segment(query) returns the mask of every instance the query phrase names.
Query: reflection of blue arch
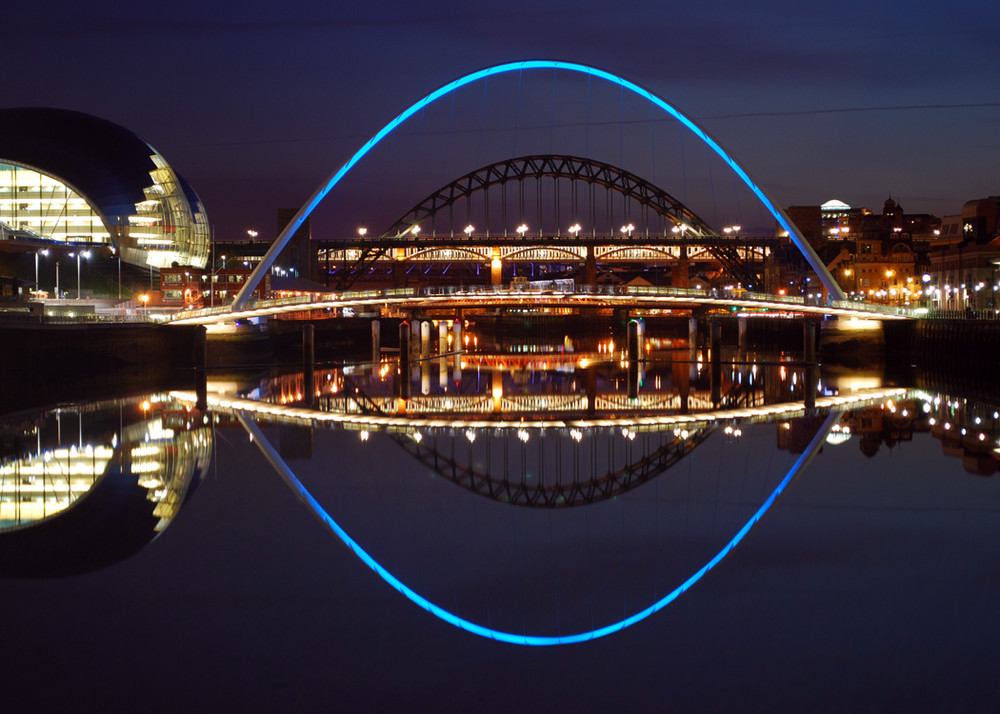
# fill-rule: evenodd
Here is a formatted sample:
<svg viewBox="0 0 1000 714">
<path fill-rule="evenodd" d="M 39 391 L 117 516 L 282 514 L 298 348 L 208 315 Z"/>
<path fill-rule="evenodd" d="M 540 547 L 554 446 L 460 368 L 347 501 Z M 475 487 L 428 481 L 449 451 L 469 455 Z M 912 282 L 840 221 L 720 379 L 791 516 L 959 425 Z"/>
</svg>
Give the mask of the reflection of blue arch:
<svg viewBox="0 0 1000 714">
<path fill-rule="evenodd" d="M 384 138 L 409 118 L 448 93 L 492 75 L 531 69 L 548 69 L 572 71 L 603 79 L 643 97 L 681 122 L 717 154 L 760 200 L 799 249 L 832 297 L 838 299 L 847 298 L 816 253 L 783 211 L 777 207 L 742 167 L 736 163 L 716 140 L 691 120 L 665 101 L 648 90 L 630 81 L 608 72 L 581 64 L 547 60 L 531 60 L 502 64 L 477 71 L 448 83 L 413 104 L 387 124 L 319 187 L 280 234 L 238 294 L 231 306 L 232 311 L 241 309 L 292 236 L 327 194 L 344 176 L 347 172 Z"/>
<path fill-rule="evenodd" d="M 329 529 L 360 559 L 396 590 L 421 607 L 442 620 L 473 634 L 498 641 L 521 645 L 544 646 L 576 643 L 596 639 L 622 630 L 652 615 L 668 605 L 689 589 L 731 552 L 763 517 L 778 498 L 818 451 L 839 415 L 835 412 L 831 412 L 804 451 L 768 498 L 735 535 L 716 555 L 675 589 L 643 610 L 614 623 L 585 632 L 556 636 L 541 636 L 499 631 L 467 620 L 437 605 L 410 588 L 369 555 L 318 503 L 295 476 L 250 416 L 235 412 L 238 418 L 271 464 L 298 496 Z"/>
</svg>

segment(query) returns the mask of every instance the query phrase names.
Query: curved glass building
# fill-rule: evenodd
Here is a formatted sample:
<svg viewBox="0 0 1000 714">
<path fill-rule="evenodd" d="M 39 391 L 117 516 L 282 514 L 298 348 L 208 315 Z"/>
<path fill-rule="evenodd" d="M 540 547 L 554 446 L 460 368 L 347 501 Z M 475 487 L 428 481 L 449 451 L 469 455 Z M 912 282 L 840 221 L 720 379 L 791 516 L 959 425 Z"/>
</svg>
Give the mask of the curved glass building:
<svg viewBox="0 0 1000 714">
<path fill-rule="evenodd" d="M 0 231 L 3 239 L 39 240 L 75 246 L 107 246 L 113 248 L 124 262 L 139 266 L 168 267 L 174 264 L 204 268 L 208 262 L 210 235 L 205 209 L 194 191 L 147 142 L 127 129 L 97 117 L 68 110 L 42 108 L 0 109 Z"/>
</svg>

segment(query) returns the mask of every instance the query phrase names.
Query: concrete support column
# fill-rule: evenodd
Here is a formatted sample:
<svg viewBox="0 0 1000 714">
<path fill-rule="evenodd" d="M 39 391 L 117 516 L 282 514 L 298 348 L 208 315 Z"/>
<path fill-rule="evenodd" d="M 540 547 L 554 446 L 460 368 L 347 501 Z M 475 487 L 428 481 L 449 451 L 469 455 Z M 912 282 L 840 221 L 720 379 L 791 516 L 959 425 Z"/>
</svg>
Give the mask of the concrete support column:
<svg viewBox="0 0 1000 714">
<path fill-rule="evenodd" d="M 819 366 L 814 364 L 806 367 L 805 381 L 803 386 L 804 390 L 804 404 L 807 409 L 814 409 L 816 406 L 816 399 L 819 380 Z"/>
<path fill-rule="evenodd" d="M 807 318 L 803 321 L 804 339 L 804 361 L 808 364 L 815 364 L 817 361 L 817 352 L 816 348 L 817 338 L 817 328 L 816 323 L 813 319 Z"/>
<path fill-rule="evenodd" d="M 588 413 L 593 413 L 596 409 L 597 375 L 595 368 L 592 366 L 584 369 L 584 376 L 587 398 L 587 407 Z"/>
<path fill-rule="evenodd" d="M 711 382 L 711 398 L 713 406 L 717 407 L 721 402 L 721 392 L 722 372 L 721 367 L 722 345 L 721 335 L 722 329 L 721 323 L 717 321 L 713 321 L 710 328 L 711 336 L 710 376 Z"/>
<path fill-rule="evenodd" d="M 196 395 L 196 407 L 199 411 L 203 411 L 207 410 L 207 365 L 208 353 L 207 332 L 205 327 L 201 327 L 197 335 L 195 343 L 195 362 L 196 368 L 195 375 L 196 383 L 195 387 Z"/>
<path fill-rule="evenodd" d="M 306 323 L 303 327 L 303 352 L 304 384 L 303 391 L 305 404 L 310 407 L 314 406 L 316 402 L 315 387 L 315 326 L 311 323 Z"/>
<path fill-rule="evenodd" d="M 586 285 L 596 285 L 596 260 L 593 246 L 588 245 L 586 249 L 586 256 L 584 268 L 583 283 Z"/>
<path fill-rule="evenodd" d="M 427 357 L 430 353 L 430 345 L 431 321 L 422 321 L 420 324 L 420 353 L 421 357 Z"/>
<path fill-rule="evenodd" d="M 690 358 L 693 362 L 697 358 L 698 332 L 698 319 L 694 317 L 688 319 L 688 331 L 689 353 Z"/>
<path fill-rule="evenodd" d="M 493 247 L 492 256 L 490 266 L 491 285 L 498 286 L 502 284 L 502 262 L 500 254 L 500 249 L 497 247 Z"/>
<path fill-rule="evenodd" d="M 376 319 L 371 322 L 372 351 L 373 375 L 377 374 L 378 366 L 381 356 L 380 322 L 380 320 Z"/>
<path fill-rule="evenodd" d="M 690 262 L 688 258 L 686 246 L 680 246 L 680 257 L 671 272 L 671 286 L 677 288 L 687 288 L 690 284 Z"/>
<path fill-rule="evenodd" d="M 397 387 L 396 392 L 398 397 L 405 399 L 409 399 L 409 385 L 411 328 L 408 322 L 402 321 L 399 326 L 399 361 L 397 373 Z"/>
</svg>

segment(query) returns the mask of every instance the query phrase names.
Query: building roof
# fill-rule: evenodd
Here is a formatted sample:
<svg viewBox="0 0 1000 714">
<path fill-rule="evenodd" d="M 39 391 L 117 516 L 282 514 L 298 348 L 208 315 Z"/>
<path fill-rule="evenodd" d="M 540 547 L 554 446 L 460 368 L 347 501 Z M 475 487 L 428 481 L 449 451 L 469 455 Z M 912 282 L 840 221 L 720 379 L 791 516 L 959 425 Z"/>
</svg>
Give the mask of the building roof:
<svg viewBox="0 0 1000 714">
<path fill-rule="evenodd" d="M 34 168 L 65 182 L 91 201 L 110 223 L 117 224 L 117 217 L 135 213 L 135 204 L 144 200 L 143 188 L 150 184 L 150 172 L 157 168 L 152 158 L 157 152 L 144 140 L 125 128 L 100 118 L 70 110 L 47 108 L 16 108 L 0 110 L 0 160 Z M 192 189 L 182 179 L 183 190 L 193 206 L 198 199 Z"/>
</svg>

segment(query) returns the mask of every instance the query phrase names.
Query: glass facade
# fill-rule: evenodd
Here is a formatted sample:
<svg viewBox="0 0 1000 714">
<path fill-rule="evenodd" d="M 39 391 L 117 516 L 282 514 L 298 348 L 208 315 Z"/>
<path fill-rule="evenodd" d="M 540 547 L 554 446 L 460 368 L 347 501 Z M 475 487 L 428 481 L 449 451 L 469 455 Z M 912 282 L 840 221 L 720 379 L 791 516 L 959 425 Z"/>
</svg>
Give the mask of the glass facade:
<svg viewBox="0 0 1000 714">
<path fill-rule="evenodd" d="M 98 212 L 90 206 L 85 198 L 61 181 L 29 168 L 0 162 L 0 220 L 9 231 L 63 243 L 90 243 L 107 244 L 110 240 L 110 234 Z"/>
<path fill-rule="evenodd" d="M 123 261 L 137 266 L 166 267 L 176 264 L 205 268 L 209 257 L 210 236 L 206 213 L 200 201 L 189 199 L 178 176 L 158 154 L 152 154 L 150 158 L 155 168 L 149 172 L 150 182 L 142 190 L 145 199 L 134 204 L 134 212 L 126 216 L 104 216 L 82 195 L 64 181 L 33 168 L 8 162 L 0 162 L 0 222 L 8 234 L 70 244 L 93 244 L 113 246 L 119 251 Z"/>
</svg>

